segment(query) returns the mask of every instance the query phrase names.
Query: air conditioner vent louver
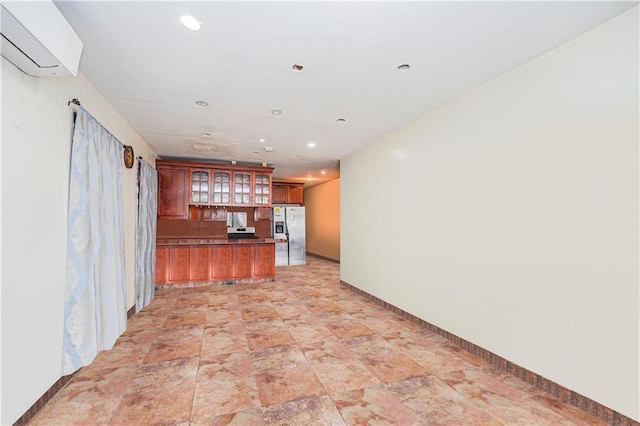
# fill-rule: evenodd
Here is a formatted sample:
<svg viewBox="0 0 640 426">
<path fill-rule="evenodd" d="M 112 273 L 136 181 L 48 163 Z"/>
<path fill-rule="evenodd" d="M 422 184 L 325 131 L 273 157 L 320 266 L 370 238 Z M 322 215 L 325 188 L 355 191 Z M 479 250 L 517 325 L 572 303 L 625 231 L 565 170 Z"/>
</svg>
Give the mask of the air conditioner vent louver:
<svg viewBox="0 0 640 426">
<path fill-rule="evenodd" d="M 1 20 L 0 29 L 1 39 L 0 54 L 27 74 L 35 76 L 77 76 L 79 62 L 83 47 L 83 44 L 58 9 L 51 1 L 23 2 L 13 1 L 0 4 L 0 15 Z"/>
</svg>

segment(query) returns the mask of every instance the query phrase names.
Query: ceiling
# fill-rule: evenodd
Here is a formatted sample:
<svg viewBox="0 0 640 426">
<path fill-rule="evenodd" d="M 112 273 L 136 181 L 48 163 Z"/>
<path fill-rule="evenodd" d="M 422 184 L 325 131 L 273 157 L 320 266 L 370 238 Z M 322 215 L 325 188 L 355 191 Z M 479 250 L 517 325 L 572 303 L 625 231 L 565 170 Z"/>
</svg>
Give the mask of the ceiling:
<svg viewBox="0 0 640 426">
<path fill-rule="evenodd" d="M 630 2 L 296 2 L 55 1 L 58 7 L 85 44 L 80 70 L 160 157 L 229 160 L 273 165 L 275 179 L 306 181 L 311 185 L 339 177 L 339 161 L 361 147 L 459 97 L 466 92 L 554 48 L 637 4 Z M 198 32 L 188 29 L 179 22 L 182 15 L 192 15 L 203 24 Z M 397 70 L 402 63 L 412 66 L 406 73 Z M 208 102 L 208 107 L 195 104 L 199 100 Z M 301 72 L 293 69 L 296 64 L 304 66 Z M 282 111 L 280 115 L 270 113 L 275 109 Z"/>
</svg>

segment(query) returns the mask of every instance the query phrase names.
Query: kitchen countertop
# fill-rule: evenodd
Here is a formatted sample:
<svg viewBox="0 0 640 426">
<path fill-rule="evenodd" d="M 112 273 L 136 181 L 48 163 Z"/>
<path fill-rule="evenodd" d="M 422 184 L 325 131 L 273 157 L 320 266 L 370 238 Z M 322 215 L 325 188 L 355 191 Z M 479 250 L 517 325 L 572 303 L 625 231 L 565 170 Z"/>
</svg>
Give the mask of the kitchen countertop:
<svg viewBox="0 0 640 426">
<path fill-rule="evenodd" d="M 198 237 L 189 236 L 183 237 L 177 236 L 175 237 L 157 237 L 156 245 L 160 246 L 171 245 L 220 245 L 255 244 L 271 244 L 285 242 L 286 240 L 270 238 L 233 239 Z"/>
</svg>

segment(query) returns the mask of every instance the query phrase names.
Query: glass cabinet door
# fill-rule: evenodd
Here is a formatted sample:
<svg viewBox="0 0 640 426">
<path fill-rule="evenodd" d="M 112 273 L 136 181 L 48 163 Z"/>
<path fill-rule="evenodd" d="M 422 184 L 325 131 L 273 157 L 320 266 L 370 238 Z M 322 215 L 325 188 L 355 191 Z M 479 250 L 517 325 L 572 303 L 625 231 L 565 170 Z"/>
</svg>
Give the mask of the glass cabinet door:
<svg viewBox="0 0 640 426">
<path fill-rule="evenodd" d="M 231 184 L 230 173 L 224 172 L 214 172 L 213 189 L 213 204 L 219 205 L 220 204 L 231 204 Z"/>
<path fill-rule="evenodd" d="M 251 174 L 249 173 L 239 172 L 234 174 L 234 204 L 239 205 L 251 205 Z"/>
<path fill-rule="evenodd" d="M 255 174 L 254 201 L 256 205 L 267 205 L 271 204 L 270 199 L 270 176 L 265 174 Z"/>
<path fill-rule="evenodd" d="M 200 170 L 192 170 L 191 175 L 191 204 L 209 204 L 209 172 Z"/>
</svg>

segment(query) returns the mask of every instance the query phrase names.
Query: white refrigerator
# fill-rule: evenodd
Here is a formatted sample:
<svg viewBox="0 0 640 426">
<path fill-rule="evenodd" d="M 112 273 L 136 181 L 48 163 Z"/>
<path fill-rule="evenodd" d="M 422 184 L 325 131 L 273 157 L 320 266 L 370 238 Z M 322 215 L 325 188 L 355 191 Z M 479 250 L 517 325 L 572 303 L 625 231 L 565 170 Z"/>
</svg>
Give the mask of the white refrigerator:
<svg viewBox="0 0 640 426">
<path fill-rule="evenodd" d="M 302 265 L 306 264 L 305 207 L 297 206 L 275 206 L 273 215 L 274 237 L 288 240 L 283 243 L 276 243 L 276 266 L 298 265 Z"/>
</svg>

